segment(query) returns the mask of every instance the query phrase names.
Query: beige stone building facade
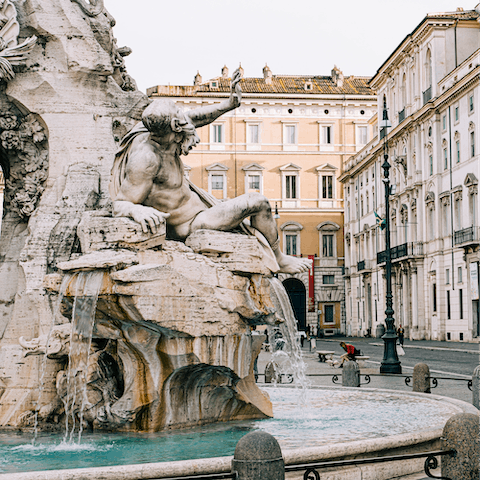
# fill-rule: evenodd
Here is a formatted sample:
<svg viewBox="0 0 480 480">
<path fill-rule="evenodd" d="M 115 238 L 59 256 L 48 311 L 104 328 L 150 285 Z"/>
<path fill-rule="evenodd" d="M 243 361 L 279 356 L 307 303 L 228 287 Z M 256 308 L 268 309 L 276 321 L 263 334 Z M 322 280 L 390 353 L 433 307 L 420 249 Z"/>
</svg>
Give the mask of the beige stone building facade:
<svg viewBox="0 0 480 480">
<path fill-rule="evenodd" d="M 346 162 L 344 174 L 339 178 L 344 187 L 345 201 L 346 288 L 348 325 L 347 332 L 353 335 L 363 335 L 370 329 L 373 334 L 385 320 L 385 237 L 377 221 L 385 216 L 385 194 L 383 182 L 384 147 L 388 145 L 392 191 L 390 197 L 390 216 L 393 269 L 393 296 L 396 325 L 404 326 L 408 338 L 462 341 L 480 337 L 480 321 L 478 273 L 480 256 L 478 181 L 480 177 L 478 138 L 480 116 L 480 34 L 479 11 L 458 11 L 427 15 L 380 67 L 369 85 L 377 91 L 379 119 L 385 102 L 391 124 L 386 137 L 382 131 L 364 148 Z"/>
<path fill-rule="evenodd" d="M 305 329 L 308 324 L 313 332 L 332 334 L 345 330 L 344 299 L 343 192 L 338 179 L 342 172 L 342 166 L 350 156 L 371 140 L 374 131 L 370 120 L 376 113 L 376 97 L 369 87 L 367 78 L 346 76 L 335 66 L 329 76 L 304 76 L 274 75 L 266 65 L 261 77 L 242 76 L 241 85 L 243 93 L 242 105 L 234 111 L 224 115 L 211 125 L 198 130 L 201 142 L 184 160 L 187 175 L 193 183 L 206 190 L 220 200 L 231 198 L 251 191 L 260 192 L 268 198 L 276 215 L 281 239 L 281 248 L 288 254 L 314 257 L 314 275 L 280 276 L 292 300 L 300 329 Z M 182 105 L 186 110 L 222 101 L 230 94 L 230 79 L 228 69 L 224 66 L 221 76 L 204 82 L 198 73 L 192 86 L 154 86 L 146 91 L 151 99 L 167 97 Z"/>
</svg>

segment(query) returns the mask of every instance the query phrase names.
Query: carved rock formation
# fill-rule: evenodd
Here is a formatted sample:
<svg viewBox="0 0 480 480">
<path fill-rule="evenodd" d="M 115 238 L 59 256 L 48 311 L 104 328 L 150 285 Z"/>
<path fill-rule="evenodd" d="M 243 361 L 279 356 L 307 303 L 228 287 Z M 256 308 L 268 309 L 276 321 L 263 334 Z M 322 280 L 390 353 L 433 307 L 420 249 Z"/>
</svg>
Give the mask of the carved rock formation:
<svg viewBox="0 0 480 480">
<path fill-rule="evenodd" d="M 257 273 L 246 273 L 249 266 L 254 272 L 260 270 L 262 255 L 257 239 L 238 234 L 201 230 L 192 235 L 187 242 L 199 249 L 208 250 L 208 256 L 200 254 L 181 242 L 165 241 L 161 233 L 154 235 L 143 234 L 139 225 L 130 220 L 95 216 L 86 211 L 79 225 L 81 249 L 91 252 L 57 265 L 62 271 L 73 274 L 65 290 L 63 313 L 67 318 L 71 316 L 73 303 L 81 277 L 74 272 L 89 270 L 101 270 L 105 272 L 97 303 L 93 331 L 93 345 L 87 375 L 87 404 L 82 418 L 93 428 L 103 429 L 154 431 L 219 421 L 273 416 L 270 401 L 255 385 L 253 366 L 264 339 L 262 335 L 251 335 L 249 325 L 281 322 L 271 301 L 270 283 L 266 277 Z M 20 345 L 26 349 L 25 355 L 46 354 L 50 358 L 58 358 L 68 353 L 70 323 L 54 327 L 49 338 L 44 335 L 30 341 L 20 338 Z M 57 394 L 64 404 L 67 400 L 66 369 L 57 375 Z M 46 277 L 45 286 L 52 291 L 59 291 L 61 275 L 53 274 Z M 146 237 L 153 237 L 155 248 L 145 249 Z M 81 407 L 75 404 L 74 412 Z M 98 240 L 102 231 L 103 241 Z"/>
</svg>

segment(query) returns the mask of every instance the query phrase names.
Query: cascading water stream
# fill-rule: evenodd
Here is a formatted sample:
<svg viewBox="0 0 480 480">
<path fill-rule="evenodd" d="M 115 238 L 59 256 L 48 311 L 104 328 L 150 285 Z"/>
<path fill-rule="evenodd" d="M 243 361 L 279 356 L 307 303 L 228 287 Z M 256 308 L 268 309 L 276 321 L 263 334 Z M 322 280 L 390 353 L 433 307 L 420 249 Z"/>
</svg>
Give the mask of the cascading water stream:
<svg viewBox="0 0 480 480">
<path fill-rule="evenodd" d="M 96 271 L 92 272 L 78 272 L 76 289 L 72 315 L 72 327 L 66 385 L 66 394 L 64 398 L 65 412 L 65 431 L 64 442 L 71 443 L 75 434 L 77 417 L 79 421 L 78 432 L 78 441 L 80 443 L 83 426 L 83 414 L 87 401 L 87 386 L 88 364 L 97 302 L 104 275 L 104 271 Z"/>
<path fill-rule="evenodd" d="M 292 375 L 294 385 L 298 388 L 302 388 L 302 402 L 306 401 L 307 388 L 309 385 L 306 375 L 306 365 L 302 358 L 302 353 L 297 338 L 297 325 L 294 313 L 287 293 L 283 285 L 278 278 L 272 277 L 270 283 L 275 293 L 278 303 L 279 310 L 278 314 L 283 317 L 284 321 L 275 327 L 268 327 L 269 339 L 271 346 L 272 358 L 271 360 L 276 369 L 276 374 Z"/>
<path fill-rule="evenodd" d="M 48 349 L 53 328 L 56 323 L 57 318 L 59 314 L 61 305 L 69 283 L 73 276 L 72 274 L 66 274 L 62 280 L 57 301 L 55 305 L 49 330 L 47 335 L 45 355 L 42 360 L 40 368 L 39 391 L 35 412 L 34 427 L 34 436 L 32 441 L 32 445 L 36 444 L 38 433 L 38 415 L 44 388 L 44 379 L 46 371 Z"/>
</svg>

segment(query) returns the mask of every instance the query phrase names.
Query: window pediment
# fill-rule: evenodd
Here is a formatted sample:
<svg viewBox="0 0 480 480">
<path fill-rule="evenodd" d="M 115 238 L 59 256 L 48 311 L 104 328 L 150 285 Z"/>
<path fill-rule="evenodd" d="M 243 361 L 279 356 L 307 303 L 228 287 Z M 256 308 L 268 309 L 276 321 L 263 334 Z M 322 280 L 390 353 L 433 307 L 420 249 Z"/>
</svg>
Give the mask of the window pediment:
<svg viewBox="0 0 480 480">
<path fill-rule="evenodd" d="M 229 170 L 229 167 L 226 166 L 220 163 L 216 163 L 214 164 L 209 166 L 205 168 L 208 171 L 219 171 L 224 172 Z"/>
<path fill-rule="evenodd" d="M 316 171 L 319 172 L 334 172 L 339 169 L 338 168 L 330 164 L 326 163 L 316 168 Z"/>
<path fill-rule="evenodd" d="M 464 183 L 464 185 L 468 187 L 476 185 L 478 185 L 478 180 L 474 174 L 472 173 L 468 173 L 465 178 Z"/>
<path fill-rule="evenodd" d="M 321 223 L 315 228 L 320 231 L 338 231 L 340 228 L 341 227 L 337 224 L 333 222 L 329 221 L 326 221 Z"/>
<path fill-rule="evenodd" d="M 430 191 L 428 191 L 425 197 L 425 203 L 430 204 L 428 203 L 433 203 L 435 200 L 435 196 L 434 192 Z"/>
<path fill-rule="evenodd" d="M 247 171 L 261 171 L 265 169 L 264 167 L 256 163 L 252 163 L 242 167 L 242 170 Z"/>
<path fill-rule="evenodd" d="M 301 169 L 301 167 L 292 163 L 290 163 L 280 167 L 281 172 L 282 171 L 300 171 Z"/>
<path fill-rule="evenodd" d="M 298 231 L 296 232 L 303 230 L 304 227 L 299 223 L 294 221 L 288 221 L 281 225 L 280 228 L 283 231 Z"/>
</svg>

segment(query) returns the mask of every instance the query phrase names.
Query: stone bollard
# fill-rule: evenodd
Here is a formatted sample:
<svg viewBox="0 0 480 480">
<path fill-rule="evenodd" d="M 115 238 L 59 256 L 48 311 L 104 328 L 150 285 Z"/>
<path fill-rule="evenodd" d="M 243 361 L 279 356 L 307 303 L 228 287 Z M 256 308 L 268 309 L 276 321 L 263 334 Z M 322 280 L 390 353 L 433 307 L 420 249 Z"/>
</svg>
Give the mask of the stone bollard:
<svg viewBox="0 0 480 480">
<path fill-rule="evenodd" d="M 478 480 L 479 476 L 480 447 L 479 440 L 479 416 L 474 414 L 462 413 L 453 416 L 448 420 L 443 430 L 444 448 L 457 451 L 455 455 L 442 456 L 441 465 L 441 475 L 452 480 Z"/>
<path fill-rule="evenodd" d="M 473 406 L 480 410 L 480 365 L 475 368 L 472 376 L 472 380 Z"/>
<path fill-rule="evenodd" d="M 265 370 L 265 383 L 281 383 L 281 375 L 277 373 L 278 369 L 278 367 L 274 362 L 270 362 L 266 365 Z"/>
<path fill-rule="evenodd" d="M 271 435 L 265 432 L 255 431 L 246 435 L 240 439 L 236 446 L 234 456 L 232 463 L 232 472 L 237 472 L 239 480 L 285 480 L 285 468 L 283 459 L 281 449 L 276 439 Z"/>
<path fill-rule="evenodd" d="M 427 393 L 431 393 L 430 386 L 430 373 L 428 365 L 420 363 L 415 365 L 413 372 L 413 391 L 416 392 Z"/>
<path fill-rule="evenodd" d="M 342 386 L 349 387 L 360 387 L 360 370 L 358 365 L 356 361 L 348 361 L 343 364 L 342 381 Z"/>
</svg>

